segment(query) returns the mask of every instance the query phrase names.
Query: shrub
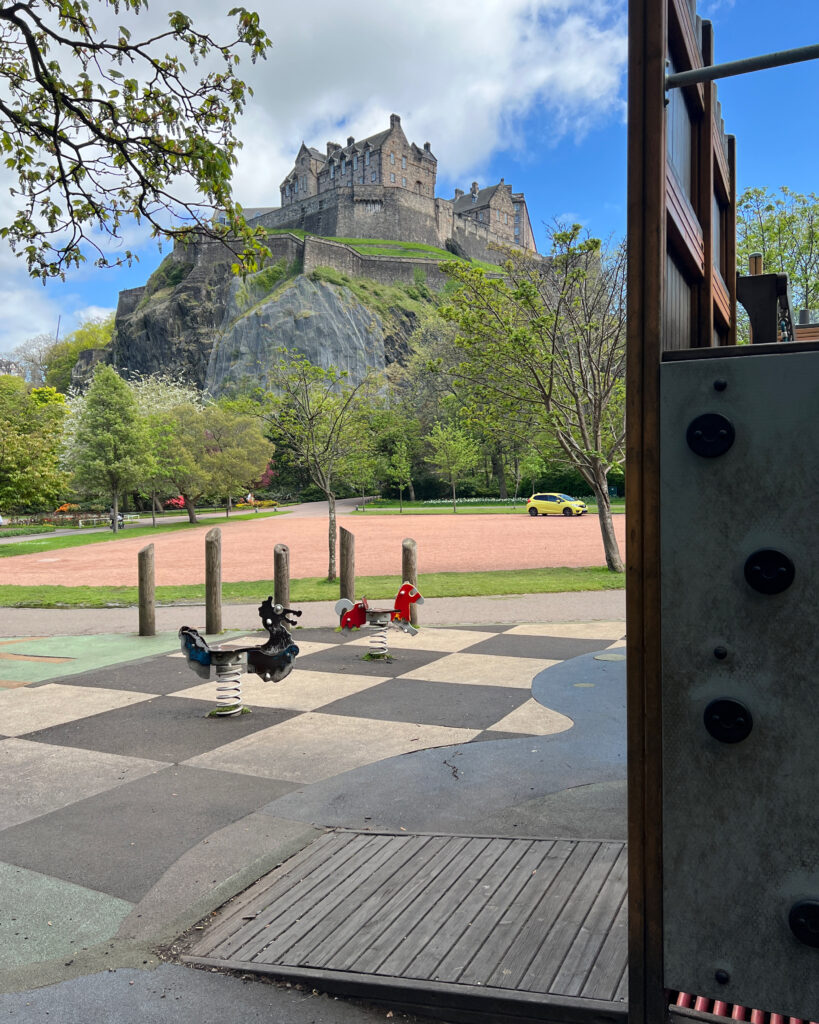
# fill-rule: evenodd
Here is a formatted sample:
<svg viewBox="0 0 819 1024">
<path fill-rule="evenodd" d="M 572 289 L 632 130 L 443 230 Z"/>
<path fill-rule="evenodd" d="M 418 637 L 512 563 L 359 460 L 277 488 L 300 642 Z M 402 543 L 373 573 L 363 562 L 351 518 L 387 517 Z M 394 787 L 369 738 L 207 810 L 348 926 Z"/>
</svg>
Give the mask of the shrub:
<svg viewBox="0 0 819 1024">
<path fill-rule="evenodd" d="M 185 502 L 183 496 L 179 494 L 179 496 L 163 502 L 164 507 L 167 509 L 185 509 Z"/>
</svg>

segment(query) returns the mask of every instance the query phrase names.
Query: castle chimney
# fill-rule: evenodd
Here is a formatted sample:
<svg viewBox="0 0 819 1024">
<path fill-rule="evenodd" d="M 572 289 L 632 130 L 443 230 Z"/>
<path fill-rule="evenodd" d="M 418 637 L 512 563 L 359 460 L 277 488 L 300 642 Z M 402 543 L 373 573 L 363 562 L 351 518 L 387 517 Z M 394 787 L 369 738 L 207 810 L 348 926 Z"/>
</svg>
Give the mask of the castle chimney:
<svg viewBox="0 0 819 1024">
<path fill-rule="evenodd" d="M 396 114 L 390 114 L 390 128 L 392 129 L 400 126 L 401 122 L 400 116 Z"/>
<path fill-rule="evenodd" d="M 500 181 L 500 185 L 503 186 L 505 182 L 503 177 L 501 177 Z"/>
<path fill-rule="evenodd" d="M 340 145 L 336 142 L 328 141 L 326 144 L 326 152 L 328 156 L 334 151 L 340 149 Z"/>
<path fill-rule="evenodd" d="M 352 146 L 355 140 L 353 136 L 349 136 L 347 139 L 347 147 Z"/>
<path fill-rule="evenodd" d="M 463 196 L 464 195 L 464 191 L 460 189 L 456 188 L 455 191 L 455 200 L 457 200 Z"/>
<path fill-rule="evenodd" d="M 477 194 L 479 190 L 479 186 L 477 181 L 474 181 L 471 186 L 471 192 L 472 196 Z"/>
<path fill-rule="evenodd" d="M 431 150 L 431 145 L 429 141 L 425 142 L 423 148 L 428 154 Z"/>
</svg>

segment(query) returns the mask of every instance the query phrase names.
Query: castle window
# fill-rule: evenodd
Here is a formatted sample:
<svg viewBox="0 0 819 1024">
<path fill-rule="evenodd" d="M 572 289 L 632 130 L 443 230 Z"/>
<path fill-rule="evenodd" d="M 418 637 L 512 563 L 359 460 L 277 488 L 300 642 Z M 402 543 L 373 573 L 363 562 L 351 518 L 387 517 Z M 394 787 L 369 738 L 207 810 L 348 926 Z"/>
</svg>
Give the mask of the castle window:
<svg viewBox="0 0 819 1024">
<path fill-rule="evenodd" d="M 496 218 L 499 222 L 501 215 L 501 214 L 500 210 L 497 210 L 496 213 Z"/>
<path fill-rule="evenodd" d="M 508 214 L 504 214 L 504 223 L 508 225 L 509 221 L 508 220 Z"/>
<path fill-rule="evenodd" d="M 393 166 L 395 163 L 395 155 L 392 151 L 390 154 L 390 162 Z"/>
<path fill-rule="evenodd" d="M 358 158 L 357 154 L 353 156 L 353 170 L 357 169 L 358 165 Z"/>
<path fill-rule="evenodd" d="M 294 182 L 294 194 L 298 194 L 299 189 L 298 184 L 298 180 L 297 178 Z"/>
<path fill-rule="evenodd" d="M 391 183 L 395 183 L 396 179 L 396 177 L 394 173 L 391 173 L 390 175 L 390 179 Z"/>
<path fill-rule="evenodd" d="M 371 175 L 371 180 L 372 182 L 376 182 L 377 178 L 377 172 L 372 170 Z"/>
<path fill-rule="evenodd" d="M 343 176 L 346 172 L 346 162 L 344 158 L 342 158 L 341 163 L 341 172 Z"/>
<path fill-rule="evenodd" d="M 520 229 L 517 225 L 514 230 L 515 235 L 519 235 L 520 233 Z"/>
<path fill-rule="evenodd" d="M 473 194 L 471 198 L 472 198 L 472 203 L 475 204 L 477 203 L 477 194 Z"/>
<path fill-rule="evenodd" d="M 365 166 L 368 166 L 370 162 L 370 152 L 368 149 L 365 153 Z"/>
<path fill-rule="evenodd" d="M 359 183 L 363 184 L 364 182 L 364 175 L 361 175 L 359 179 Z"/>
<path fill-rule="evenodd" d="M 520 204 L 519 203 L 515 203 L 514 206 L 515 212 L 518 213 L 520 208 Z"/>
<path fill-rule="evenodd" d="M 285 187 L 285 194 L 288 198 L 290 195 L 290 189 L 289 185 Z"/>
<path fill-rule="evenodd" d="M 332 162 L 330 165 L 330 177 L 332 180 L 335 176 L 335 166 Z"/>
<path fill-rule="evenodd" d="M 482 222 L 483 220 L 483 214 L 482 212 L 478 212 L 478 220 Z"/>
<path fill-rule="evenodd" d="M 407 160 L 406 156 L 402 156 L 402 168 L 406 170 L 407 164 Z"/>
<path fill-rule="evenodd" d="M 406 188 L 407 184 L 407 180 L 406 177 L 402 177 L 402 186 Z"/>
</svg>

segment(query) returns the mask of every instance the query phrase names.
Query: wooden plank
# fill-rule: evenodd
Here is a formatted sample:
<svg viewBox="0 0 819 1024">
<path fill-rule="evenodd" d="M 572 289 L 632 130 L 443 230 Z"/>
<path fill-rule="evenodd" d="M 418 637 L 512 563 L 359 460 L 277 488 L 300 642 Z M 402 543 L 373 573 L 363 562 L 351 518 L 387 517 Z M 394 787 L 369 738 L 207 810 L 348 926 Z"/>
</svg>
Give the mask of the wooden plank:
<svg viewBox="0 0 819 1024">
<path fill-rule="evenodd" d="M 736 315 L 737 299 L 736 220 L 736 137 L 728 135 L 727 140 L 729 176 L 730 187 L 725 227 L 726 237 L 726 283 L 728 287 L 730 312 L 728 345 L 736 346 L 737 340 L 737 320 Z"/>
<path fill-rule="evenodd" d="M 499 962 L 514 942 L 533 911 L 532 891 L 542 892 L 556 877 L 576 845 L 567 840 L 559 840 L 554 843 L 541 860 L 536 872 L 524 879 L 513 899 L 503 911 L 490 934 L 485 937 L 483 944 L 475 953 L 459 978 L 459 982 L 466 984 L 486 985 Z"/>
<path fill-rule="evenodd" d="M 431 893 L 435 900 L 427 913 L 407 932 L 404 942 L 379 966 L 379 972 L 403 976 L 424 977 L 428 975 L 407 972 L 409 965 L 423 952 L 427 950 L 429 943 L 445 929 L 458 909 L 468 903 L 471 894 L 495 864 L 502 853 L 509 848 L 510 840 L 494 839 L 478 854 L 471 864 L 459 871 L 453 881 L 445 887 L 436 886 L 440 891 Z M 416 905 L 411 908 L 412 916 L 416 917 Z"/>
<path fill-rule="evenodd" d="M 592 904 L 561 964 L 548 986 L 548 990 L 554 994 L 581 995 L 591 969 L 608 936 L 626 891 L 627 855 L 625 849 L 620 847 L 611 870 L 604 883 L 591 893 Z M 572 895 L 571 907 L 575 905 L 576 895 Z"/>
<path fill-rule="evenodd" d="M 731 313 L 730 298 L 727 288 L 718 270 L 715 266 L 713 272 L 713 286 L 714 310 L 716 318 L 726 327 L 730 324 Z"/>
<path fill-rule="evenodd" d="M 306 948 L 300 943 L 287 952 L 289 962 L 337 968 L 337 960 L 342 950 L 355 940 L 361 941 L 363 936 L 377 933 L 382 926 L 384 911 L 388 906 L 395 917 L 401 913 L 407 899 L 408 887 L 412 880 L 424 872 L 431 878 L 446 862 L 451 842 L 447 837 L 428 837 L 423 846 L 400 840 L 393 857 L 371 876 L 355 894 L 354 906 L 344 903 L 321 921 L 321 939 L 318 943 L 314 941 Z M 345 950 L 347 956 L 352 953 L 349 948 Z"/>
<path fill-rule="evenodd" d="M 533 873 L 538 871 L 551 845 L 540 841 L 529 845 L 516 865 L 496 891 L 495 898 L 481 910 L 471 924 L 469 933 L 470 943 L 463 943 L 449 951 L 438 966 L 438 973 L 442 979 L 459 981 L 477 953 L 483 948 L 488 936 L 494 932 L 509 906 L 515 901 Z"/>
<path fill-rule="evenodd" d="M 686 0 L 670 0 L 668 7 L 668 38 L 676 52 L 678 71 L 700 68 L 703 64 Z M 699 111 L 705 110 L 702 82 L 686 90 Z M 662 0 L 664 8 L 666 0 Z"/>
<path fill-rule="evenodd" d="M 333 873 L 324 878 L 321 885 L 314 886 L 303 896 L 297 891 L 292 896 L 292 906 L 284 913 L 276 913 L 265 934 L 259 936 L 245 947 L 241 954 L 245 959 L 271 963 L 277 962 L 309 931 L 323 918 L 350 896 L 354 897 L 359 887 L 365 884 L 367 879 L 392 857 L 394 848 L 389 837 L 375 836 L 372 845 L 364 848 L 345 864 L 343 874 Z M 417 841 L 419 845 L 430 841 L 425 838 Z"/>
<path fill-rule="evenodd" d="M 293 879 L 302 877 L 345 845 L 345 840 L 335 832 L 329 832 L 319 837 L 284 863 L 260 879 L 223 908 L 214 923 L 209 927 L 191 952 L 203 955 L 214 955 L 221 942 L 233 935 L 250 916 L 256 916 L 260 907 L 268 906 L 282 890 L 293 886 Z"/>
<path fill-rule="evenodd" d="M 673 233 L 676 242 L 675 253 L 690 272 L 700 278 L 704 273 L 705 245 L 701 226 L 694 210 L 684 192 L 671 165 L 668 164 L 666 179 L 667 209 L 669 228 Z"/>
<path fill-rule="evenodd" d="M 569 954 L 601 891 L 605 891 L 608 879 L 622 851 L 621 843 L 605 843 L 600 846 L 561 910 L 544 937 L 518 987 L 529 990 L 555 991 L 554 981 Z"/>
<path fill-rule="evenodd" d="M 468 868 L 469 864 L 485 850 L 491 840 L 469 840 L 460 852 L 460 857 L 454 857 L 436 877 L 436 885 L 430 885 L 422 876 L 418 876 L 409 887 L 412 900 L 411 907 L 408 911 L 408 921 L 400 917 L 392 922 L 374 941 L 370 942 L 365 951 L 349 964 L 349 969 L 381 974 L 393 974 L 391 960 L 398 947 L 406 938 L 412 922 L 422 922 L 436 904 L 440 886 L 449 886 L 462 871 Z M 421 946 L 417 945 L 413 947 L 416 953 Z M 414 941 L 420 941 L 417 934 Z"/>
<path fill-rule="evenodd" d="M 627 1008 L 624 1004 L 574 998 L 566 996 L 552 997 L 539 993 L 517 992 L 513 990 L 485 990 L 478 986 L 469 987 L 439 982 L 347 974 L 314 968 L 300 968 L 278 965 L 249 964 L 237 959 L 226 961 L 213 958 L 182 956 L 183 962 L 245 972 L 251 970 L 255 973 L 276 978 L 286 978 L 313 984 L 324 991 L 352 997 L 385 1001 L 415 1012 L 446 1013 L 445 1020 L 453 1022 L 474 1019 L 490 1024 L 496 1024 L 509 1018 L 510 1022 L 531 1020 L 543 1024 L 626 1024 Z"/>
<path fill-rule="evenodd" d="M 308 874 L 289 886 L 284 881 L 285 888 L 273 902 L 259 904 L 260 912 L 253 922 L 241 930 L 214 950 L 214 955 L 230 957 L 240 954 L 250 960 L 249 948 L 258 948 L 259 937 L 271 938 L 269 929 L 275 924 L 277 934 L 279 928 L 285 927 L 316 900 L 320 899 L 326 885 L 337 878 L 344 878 L 361 863 L 361 858 L 375 856 L 386 845 L 382 837 L 357 837 L 357 841 L 347 841 L 335 855 L 319 864 Z"/>
<path fill-rule="evenodd" d="M 501 886 L 518 867 L 524 854 L 531 849 L 531 843 L 524 843 L 508 841 L 505 848 L 489 869 L 475 885 L 469 895 L 428 940 L 425 946 L 407 966 L 405 976 L 452 981 L 457 980 L 460 969 L 448 975 L 441 968 L 448 953 L 460 945 L 473 946 L 475 939 L 471 930 L 485 909 L 494 901 Z"/>
<path fill-rule="evenodd" d="M 549 932 L 599 849 L 598 844 L 585 842 L 576 844 L 559 869 L 555 877 L 531 909 L 523 926 L 518 933 L 513 943 L 498 961 L 495 969 L 487 980 L 488 985 L 506 988 L 519 988 L 532 960 L 541 944 L 545 935 Z M 530 889 L 541 888 L 533 884 Z"/>
<path fill-rule="evenodd" d="M 666 171 L 665 102 L 664 87 L 668 15 L 667 0 L 630 0 L 628 11 L 629 37 L 628 108 L 628 267 L 626 516 L 628 524 L 626 579 L 627 633 L 627 724 L 629 875 L 629 1017 L 632 1024 L 657 1024 L 664 1016 L 662 946 L 662 767 L 660 737 L 659 491 L 659 367 L 663 323 L 664 273 L 667 252 L 665 194 Z"/>
<path fill-rule="evenodd" d="M 580 994 L 584 997 L 607 1000 L 614 999 L 622 978 L 627 978 L 627 966 L 626 943 L 628 927 L 628 899 L 624 892 L 620 906 L 603 944 L 589 972 Z"/>
<path fill-rule="evenodd" d="M 713 218 L 714 160 L 713 110 L 716 91 L 713 83 L 703 83 L 703 94 L 705 113 L 696 127 L 698 178 L 696 194 L 696 212 L 702 232 L 703 248 L 703 265 L 702 280 L 698 283 L 697 306 L 697 326 L 693 342 L 698 347 L 709 347 L 713 345 L 714 325 L 714 308 L 713 285 L 714 255 L 713 249 L 714 233 Z M 701 28 L 702 50 L 702 60 L 705 65 L 713 64 L 713 31 L 710 22 L 704 21 Z"/>
</svg>

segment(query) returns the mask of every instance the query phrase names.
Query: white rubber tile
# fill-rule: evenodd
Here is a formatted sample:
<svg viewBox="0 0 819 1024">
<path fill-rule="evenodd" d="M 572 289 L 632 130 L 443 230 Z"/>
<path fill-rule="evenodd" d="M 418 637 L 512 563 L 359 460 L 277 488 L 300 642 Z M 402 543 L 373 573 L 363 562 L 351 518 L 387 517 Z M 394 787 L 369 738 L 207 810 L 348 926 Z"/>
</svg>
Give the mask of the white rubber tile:
<svg viewBox="0 0 819 1024">
<path fill-rule="evenodd" d="M 227 771 L 306 784 L 330 778 L 343 772 L 387 758 L 417 750 L 466 742 L 477 735 L 479 731 L 353 717 L 308 713 L 188 760 L 185 765 Z"/>
<path fill-rule="evenodd" d="M 488 731 L 519 733 L 535 735 L 548 735 L 563 732 L 571 728 L 574 723 L 570 718 L 558 712 L 543 706 L 534 699 L 530 699 L 500 721 L 489 727 Z"/>
<path fill-rule="evenodd" d="M 322 651 L 336 645 L 329 643 L 323 643 L 311 641 L 300 641 L 298 637 L 294 637 L 294 641 L 299 648 L 300 655 L 304 656 Z M 257 635 L 225 643 L 225 647 L 233 648 L 247 646 L 257 646 L 261 644 L 264 637 Z M 186 658 L 184 652 L 180 651 L 167 656 L 173 658 Z"/>
<path fill-rule="evenodd" d="M 506 631 L 506 635 L 551 636 L 554 637 L 584 639 L 608 639 L 615 640 L 624 636 L 626 630 L 625 621 L 594 621 L 582 623 L 541 623 L 523 624 L 512 627 Z"/>
<path fill-rule="evenodd" d="M 166 763 L 12 738 L 0 742 L 0 829 L 5 829 L 159 771 L 165 767 Z"/>
<path fill-rule="evenodd" d="M 253 706 L 287 709 L 302 711 L 312 711 L 336 700 L 356 694 L 370 687 L 386 681 L 389 677 L 313 671 L 294 668 L 293 672 L 279 683 L 266 682 L 255 674 L 243 674 L 241 678 L 243 703 Z M 212 681 L 202 685 L 178 691 L 170 696 L 216 701 L 216 682 Z"/>
<path fill-rule="evenodd" d="M 414 649 L 446 653 L 457 652 L 483 641 L 495 637 L 497 633 L 488 633 L 476 631 L 424 627 L 420 629 L 417 635 L 412 636 L 394 628 L 388 629 L 387 638 L 389 648 L 402 649 Z M 350 646 L 368 646 L 371 631 L 362 630 L 360 636 L 349 642 Z"/>
<path fill-rule="evenodd" d="M 552 660 L 463 653 L 455 653 L 397 677 L 404 679 L 420 679 L 434 682 L 530 688 L 534 677 L 541 671 L 559 663 Z"/>
<path fill-rule="evenodd" d="M 61 724 L 152 699 L 155 695 L 151 694 L 94 687 L 73 686 L 68 684 L 49 683 L 32 688 L 19 688 L 11 690 L 0 690 L 0 731 L 7 736 L 19 736 L 41 729 Z"/>
</svg>

